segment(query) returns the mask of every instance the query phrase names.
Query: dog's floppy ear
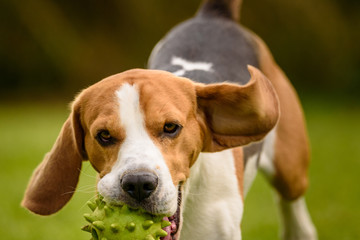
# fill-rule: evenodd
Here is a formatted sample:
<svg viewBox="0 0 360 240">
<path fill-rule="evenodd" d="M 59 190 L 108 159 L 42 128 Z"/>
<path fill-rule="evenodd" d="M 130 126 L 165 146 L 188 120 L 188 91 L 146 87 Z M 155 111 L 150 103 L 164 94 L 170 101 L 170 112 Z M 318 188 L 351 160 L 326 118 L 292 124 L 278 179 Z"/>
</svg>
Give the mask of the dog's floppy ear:
<svg viewBox="0 0 360 240">
<path fill-rule="evenodd" d="M 200 84 L 196 85 L 198 107 L 201 118 L 205 126 L 205 138 L 203 151 L 208 152 L 220 151 L 225 149 L 248 144 L 251 142 L 261 140 L 277 123 L 279 116 L 279 105 L 277 96 L 270 82 L 259 70 L 251 66 L 247 66 L 251 76 L 250 81 L 244 86 L 227 83 L 206 85 Z"/>
<path fill-rule="evenodd" d="M 79 107 L 74 103 L 72 107 L 72 112 L 64 124 L 58 137 L 54 145 L 49 153 L 47 153 L 43 160 L 34 172 L 28 185 L 22 202 L 22 206 L 37 214 L 44 215 L 48 215 L 56 212 L 62 208 L 70 199 L 74 192 L 78 182 L 82 161 L 87 156 L 83 148 L 83 131 L 80 123 L 79 114 Z"/>
</svg>

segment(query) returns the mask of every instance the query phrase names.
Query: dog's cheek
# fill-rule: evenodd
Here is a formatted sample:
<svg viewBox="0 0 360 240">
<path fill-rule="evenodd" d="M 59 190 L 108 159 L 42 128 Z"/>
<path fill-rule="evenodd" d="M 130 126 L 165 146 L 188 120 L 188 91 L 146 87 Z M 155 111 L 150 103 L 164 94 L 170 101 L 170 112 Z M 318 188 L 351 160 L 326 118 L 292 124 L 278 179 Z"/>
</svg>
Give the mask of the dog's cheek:
<svg viewBox="0 0 360 240">
<path fill-rule="evenodd" d="M 169 170 L 172 180 L 174 186 L 177 187 L 180 182 L 183 182 L 188 178 L 190 170 L 189 167 L 189 160 L 187 157 L 186 158 L 184 153 L 180 153 L 179 152 L 169 155 L 165 155 L 165 160 Z"/>
<path fill-rule="evenodd" d="M 90 139 L 85 142 L 85 144 L 87 151 L 89 160 L 94 169 L 100 174 L 100 178 L 104 176 L 111 171 L 112 167 L 115 163 L 117 160 L 117 158 L 119 150 L 119 146 L 103 147 L 98 144 L 95 139 Z"/>
<path fill-rule="evenodd" d="M 190 173 L 190 167 L 194 164 L 200 153 L 202 147 L 201 142 L 201 138 L 200 131 L 198 125 L 195 124 L 191 126 L 188 125 L 187 131 L 182 133 L 182 136 L 177 143 L 177 145 L 173 150 L 172 154 L 166 158 L 173 180 L 174 185 L 177 186 L 181 182 L 185 182 L 188 177 L 189 177 Z"/>
<path fill-rule="evenodd" d="M 188 130 L 184 135 L 184 138 L 182 142 L 180 147 L 183 161 L 183 164 L 185 164 L 189 172 L 191 167 L 195 162 L 199 155 L 201 151 L 203 143 L 201 130 L 198 124 L 195 124 L 195 120 L 194 123 Z"/>
<path fill-rule="evenodd" d="M 105 166 L 105 161 L 104 157 L 100 148 L 94 144 L 89 144 L 90 147 L 87 149 L 91 149 L 88 152 L 89 161 L 95 170 L 100 174 L 104 172 Z M 105 175 L 104 173 L 103 175 Z"/>
</svg>

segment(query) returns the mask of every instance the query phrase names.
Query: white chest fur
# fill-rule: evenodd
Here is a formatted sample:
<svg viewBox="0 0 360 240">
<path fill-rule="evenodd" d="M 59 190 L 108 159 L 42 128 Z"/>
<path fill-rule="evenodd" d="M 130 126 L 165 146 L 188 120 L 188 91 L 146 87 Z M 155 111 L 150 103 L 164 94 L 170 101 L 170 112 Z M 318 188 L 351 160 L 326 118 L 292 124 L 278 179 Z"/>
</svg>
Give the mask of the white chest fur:
<svg viewBox="0 0 360 240">
<path fill-rule="evenodd" d="M 185 186 L 184 197 L 183 220 L 184 218 L 181 234 L 181 239 L 233 240 L 237 240 L 241 239 L 240 226 L 243 210 L 243 203 L 242 198 L 238 189 L 238 184 L 235 172 L 234 158 L 231 150 L 214 153 L 201 153 L 195 164 L 191 169 L 190 177 Z"/>
</svg>

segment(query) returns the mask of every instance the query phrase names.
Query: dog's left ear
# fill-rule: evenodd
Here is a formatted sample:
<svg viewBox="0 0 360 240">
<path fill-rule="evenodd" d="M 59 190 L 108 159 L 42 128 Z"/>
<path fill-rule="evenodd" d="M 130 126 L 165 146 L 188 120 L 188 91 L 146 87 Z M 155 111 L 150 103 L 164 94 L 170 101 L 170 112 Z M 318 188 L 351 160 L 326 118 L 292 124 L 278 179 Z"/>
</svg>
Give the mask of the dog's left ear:
<svg viewBox="0 0 360 240">
<path fill-rule="evenodd" d="M 227 83 L 206 85 L 200 84 L 196 85 L 197 100 L 199 112 L 205 129 L 205 137 L 203 151 L 208 152 L 220 151 L 229 148 L 245 145 L 251 142 L 261 140 L 277 123 L 279 116 L 279 105 L 277 96 L 271 83 L 259 70 L 251 66 L 247 66 L 251 76 L 250 81 L 244 86 Z"/>
<path fill-rule="evenodd" d="M 85 151 L 83 148 L 83 131 L 80 123 L 79 108 L 75 102 L 72 107 L 72 112 L 64 124 L 60 133 L 53 147 L 49 153 L 47 153 L 43 160 L 34 172 L 26 190 L 22 204 L 24 207 L 37 214 L 44 215 L 48 215 L 56 212 L 62 208 L 70 199 L 75 191 L 78 182 L 82 161 L 87 158 Z"/>
</svg>

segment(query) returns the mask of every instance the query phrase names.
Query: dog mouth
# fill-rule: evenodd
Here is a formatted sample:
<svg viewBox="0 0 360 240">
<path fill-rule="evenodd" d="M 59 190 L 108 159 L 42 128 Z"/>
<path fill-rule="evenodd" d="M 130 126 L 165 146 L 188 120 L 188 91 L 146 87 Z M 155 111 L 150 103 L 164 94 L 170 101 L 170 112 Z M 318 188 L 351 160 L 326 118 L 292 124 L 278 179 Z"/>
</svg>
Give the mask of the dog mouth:
<svg viewBox="0 0 360 240">
<path fill-rule="evenodd" d="M 157 201 L 158 201 L 156 197 L 149 197 L 149 199 L 144 199 L 144 201 L 140 202 L 137 200 L 135 200 L 126 194 L 118 194 L 111 189 L 103 187 L 103 185 L 106 186 L 104 183 L 99 189 L 104 191 L 99 191 L 99 194 L 104 197 L 105 201 L 111 205 L 121 205 L 125 204 L 130 206 L 131 208 L 136 209 L 141 208 L 150 214 L 156 216 L 163 214 L 159 212 L 154 208 L 157 206 Z M 161 237 L 160 240 L 177 240 L 179 237 L 179 230 L 182 224 L 181 214 L 182 214 L 181 210 L 182 200 L 182 191 L 183 183 L 179 183 L 177 190 L 177 194 L 173 192 L 174 195 L 171 197 L 176 197 L 176 203 L 177 207 L 175 212 L 172 216 L 166 215 L 162 218 L 162 220 L 170 222 L 170 225 L 163 228 L 163 230 L 168 234 L 164 237 Z M 175 199 L 171 199 L 171 203 L 174 204 Z M 171 206 L 174 207 L 174 205 Z"/>
<path fill-rule="evenodd" d="M 164 217 L 163 220 L 168 221 L 171 223 L 170 226 L 165 227 L 163 230 L 164 230 L 167 232 L 167 236 L 160 238 L 160 240 L 177 240 L 178 233 L 180 225 L 181 217 L 181 207 L 182 194 L 180 186 L 179 185 L 178 196 L 178 205 L 175 214 L 169 217 Z"/>
</svg>

